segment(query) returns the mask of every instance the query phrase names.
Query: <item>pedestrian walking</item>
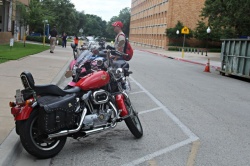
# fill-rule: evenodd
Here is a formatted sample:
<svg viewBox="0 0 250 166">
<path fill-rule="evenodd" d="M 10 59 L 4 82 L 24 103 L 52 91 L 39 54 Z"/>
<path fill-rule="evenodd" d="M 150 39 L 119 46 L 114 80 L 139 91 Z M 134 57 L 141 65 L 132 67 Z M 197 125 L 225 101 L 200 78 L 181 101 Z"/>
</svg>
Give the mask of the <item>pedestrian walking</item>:
<svg viewBox="0 0 250 166">
<path fill-rule="evenodd" d="M 78 35 L 75 35 L 74 42 L 74 43 L 77 48 L 79 41 L 79 40 L 77 36 Z"/>
<path fill-rule="evenodd" d="M 65 33 L 63 33 L 62 40 L 62 47 L 65 47 L 66 49 L 67 43 L 67 34 Z"/>
<path fill-rule="evenodd" d="M 56 28 L 56 26 L 54 26 L 52 30 L 50 32 L 51 37 L 50 38 L 50 53 L 54 53 L 54 49 L 55 49 L 56 42 L 58 35 Z"/>
</svg>

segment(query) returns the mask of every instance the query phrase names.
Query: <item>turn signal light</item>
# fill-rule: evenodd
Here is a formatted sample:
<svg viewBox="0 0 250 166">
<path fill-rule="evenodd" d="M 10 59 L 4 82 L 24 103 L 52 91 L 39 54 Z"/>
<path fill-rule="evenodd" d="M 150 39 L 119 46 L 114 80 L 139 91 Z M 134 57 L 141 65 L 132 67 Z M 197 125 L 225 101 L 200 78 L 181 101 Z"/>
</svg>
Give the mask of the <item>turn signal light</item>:
<svg viewBox="0 0 250 166">
<path fill-rule="evenodd" d="M 33 100 L 29 99 L 31 100 L 26 100 L 25 104 L 29 106 L 31 106 L 33 104 Z"/>
<path fill-rule="evenodd" d="M 11 107 L 15 107 L 16 105 L 16 103 L 14 102 L 9 102 L 9 106 Z"/>
</svg>

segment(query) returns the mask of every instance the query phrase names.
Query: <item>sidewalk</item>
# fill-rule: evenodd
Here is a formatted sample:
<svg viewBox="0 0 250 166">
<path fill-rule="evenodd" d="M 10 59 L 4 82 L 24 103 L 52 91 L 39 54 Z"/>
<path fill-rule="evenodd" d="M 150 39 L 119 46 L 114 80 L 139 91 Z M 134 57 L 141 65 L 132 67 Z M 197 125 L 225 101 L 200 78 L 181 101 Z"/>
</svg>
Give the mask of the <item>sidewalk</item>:
<svg viewBox="0 0 250 166">
<path fill-rule="evenodd" d="M 8 105 L 9 102 L 14 100 L 15 93 L 16 89 L 22 89 L 23 87 L 20 79 L 20 75 L 22 71 L 30 71 L 33 75 L 36 84 L 48 84 L 50 83 L 57 84 L 60 80 L 63 75 L 65 71 L 62 70 L 69 62 L 72 58 L 72 50 L 70 47 L 64 48 L 59 47 L 61 46 L 56 46 L 55 53 L 51 54 L 48 50 L 35 55 L 28 56 L 18 60 L 10 61 L 0 64 L 0 81 L 1 79 L 0 86 L 0 144 L 2 144 L 5 139 L 9 134 L 14 127 L 15 123 L 14 119 L 10 112 L 10 108 Z"/>
<path fill-rule="evenodd" d="M 196 51 L 196 53 L 185 52 L 184 54 L 184 58 L 182 58 L 182 52 L 174 51 L 167 51 L 163 49 L 159 49 L 147 47 L 132 45 L 133 49 L 145 52 L 151 53 L 156 55 L 181 61 L 205 66 L 207 64 L 208 60 L 209 57 L 210 61 L 210 66 L 215 69 L 219 69 L 221 66 L 220 53 L 212 53 L 208 52 L 208 57 L 207 55 L 206 57 L 204 52 L 202 56 L 200 51 L 199 55 Z"/>
</svg>

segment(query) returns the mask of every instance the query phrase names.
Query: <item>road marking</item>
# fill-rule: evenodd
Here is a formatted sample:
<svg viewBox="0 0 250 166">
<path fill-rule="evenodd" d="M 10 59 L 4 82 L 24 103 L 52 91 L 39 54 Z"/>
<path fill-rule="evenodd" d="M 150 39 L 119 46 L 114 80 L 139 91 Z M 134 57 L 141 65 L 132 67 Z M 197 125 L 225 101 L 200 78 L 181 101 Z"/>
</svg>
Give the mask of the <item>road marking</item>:
<svg viewBox="0 0 250 166">
<path fill-rule="evenodd" d="M 162 108 L 165 113 L 175 122 L 188 137 L 194 139 L 194 140 L 198 140 L 199 139 L 198 136 L 197 136 L 186 126 L 179 120 L 176 116 L 155 97 L 148 91 L 139 83 L 132 77 L 129 78 L 132 79 L 137 86 L 139 86 L 151 99 L 152 100 L 161 108 Z"/>
<path fill-rule="evenodd" d="M 157 166 L 157 164 L 156 160 L 150 160 L 148 161 L 149 165 L 150 166 Z"/>
<path fill-rule="evenodd" d="M 153 159 L 154 158 L 164 154 L 170 152 L 179 148 L 187 145 L 191 143 L 199 140 L 199 137 L 197 136 L 186 126 L 166 107 L 155 97 L 140 84 L 134 78 L 130 77 L 134 83 L 142 89 L 151 99 L 153 101 L 160 107 L 149 110 L 144 111 L 144 113 L 155 110 L 161 109 L 166 113 L 168 117 L 172 119 L 173 122 L 177 124 L 182 131 L 189 137 L 188 139 L 178 143 L 165 148 L 147 155 L 137 159 L 133 161 L 123 165 L 124 166 L 132 166 L 140 164 Z M 188 163 L 193 164 L 198 151 L 199 144 L 193 144 L 188 161 Z"/>
<path fill-rule="evenodd" d="M 195 161 L 198 151 L 198 150 L 200 146 L 200 142 L 198 139 L 196 142 L 195 140 L 192 144 L 191 150 L 187 161 L 187 166 L 194 166 L 195 165 Z"/>
<path fill-rule="evenodd" d="M 151 160 L 156 157 L 160 156 L 164 154 L 172 151 L 179 148 L 189 144 L 193 142 L 194 141 L 195 141 L 194 139 L 190 138 L 186 140 L 170 146 L 155 152 L 147 155 L 135 160 L 121 166 L 132 166 L 140 164 L 145 162 L 146 161 Z"/>
<path fill-rule="evenodd" d="M 143 114 L 155 111 L 162 109 L 161 107 L 157 107 L 157 108 L 150 109 L 150 110 L 141 111 L 140 110 L 139 115 L 142 114 Z"/>
<path fill-rule="evenodd" d="M 144 91 L 137 91 L 139 92 L 134 92 L 128 94 L 131 95 L 135 94 L 144 93 Z"/>
</svg>

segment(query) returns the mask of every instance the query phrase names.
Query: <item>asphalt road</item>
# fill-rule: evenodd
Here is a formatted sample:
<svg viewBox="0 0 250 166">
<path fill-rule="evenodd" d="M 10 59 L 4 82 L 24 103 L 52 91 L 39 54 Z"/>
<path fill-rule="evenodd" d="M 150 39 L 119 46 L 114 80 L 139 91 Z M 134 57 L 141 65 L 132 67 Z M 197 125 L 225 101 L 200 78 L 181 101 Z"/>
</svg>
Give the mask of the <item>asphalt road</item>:
<svg viewBox="0 0 250 166">
<path fill-rule="evenodd" d="M 168 165 L 179 166 L 187 165 L 208 166 L 217 166 L 249 165 L 250 161 L 250 93 L 249 94 L 250 83 L 242 80 L 221 76 L 214 70 L 210 73 L 203 73 L 204 67 L 157 56 L 147 53 L 135 51 L 135 55 L 130 63 L 131 69 L 134 73 L 130 79 L 132 88 L 130 95 L 132 101 L 139 114 L 144 130 L 144 134 L 143 138 L 136 140 L 129 131 L 124 122 L 118 124 L 117 128 L 79 140 L 68 139 L 64 149 L 55 157 L 51 160 L 37 160 L 24 152 L 17 161 L 15 165 L 47 165 L 58 166 L 62 165 L 85 166 L 139 165 L 144 166 L 164 166 Z M 65 80 L 60 86 L 65 86 L 68 80 Z"/>
</svg>

